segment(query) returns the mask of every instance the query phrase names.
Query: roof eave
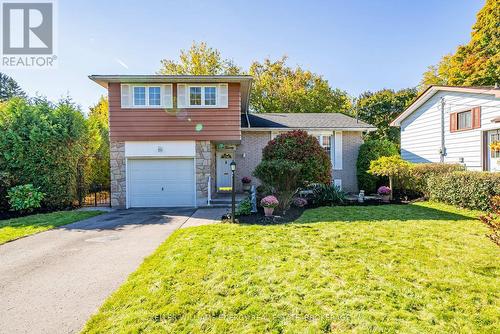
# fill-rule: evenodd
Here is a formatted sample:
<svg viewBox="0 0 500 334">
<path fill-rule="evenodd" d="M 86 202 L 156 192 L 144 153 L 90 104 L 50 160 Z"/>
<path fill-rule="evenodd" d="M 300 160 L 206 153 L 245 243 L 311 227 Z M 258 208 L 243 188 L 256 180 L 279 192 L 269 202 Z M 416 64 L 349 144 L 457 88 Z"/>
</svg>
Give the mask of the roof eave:
<svg viewBox="0 0 500 334">
<path fill-rule="evenodd" d="M 324 127 L 320 128 L 312 127 L 251 127 L 249 128 L 245 127 L 240 129 L 243 131 L 287 131 L 297 130 L 318 131 L 346 131 L 365 132 L 365 131 L 369 132 L 376 131 L 376 128 L 372 127 Z"/>
</svg>

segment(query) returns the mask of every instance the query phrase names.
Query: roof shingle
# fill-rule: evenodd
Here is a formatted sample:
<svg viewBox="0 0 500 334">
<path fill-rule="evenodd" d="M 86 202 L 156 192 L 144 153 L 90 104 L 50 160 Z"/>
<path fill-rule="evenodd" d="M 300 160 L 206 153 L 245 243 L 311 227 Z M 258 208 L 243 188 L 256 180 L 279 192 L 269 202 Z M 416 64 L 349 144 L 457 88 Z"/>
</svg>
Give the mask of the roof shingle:
<svg viewBox="0 0 500 334">
<path fill-rule="evenodd" d="M 241 128 L 267 128 L 312 129 L 349 129 L 372 130 L 376 129 L 374 126 L 358 120 L 352 117 L 339 113 L 258 113 L 249 113 L 247 122 L 247 115 L 242 114 L 241 121 Z"/>
</svg>

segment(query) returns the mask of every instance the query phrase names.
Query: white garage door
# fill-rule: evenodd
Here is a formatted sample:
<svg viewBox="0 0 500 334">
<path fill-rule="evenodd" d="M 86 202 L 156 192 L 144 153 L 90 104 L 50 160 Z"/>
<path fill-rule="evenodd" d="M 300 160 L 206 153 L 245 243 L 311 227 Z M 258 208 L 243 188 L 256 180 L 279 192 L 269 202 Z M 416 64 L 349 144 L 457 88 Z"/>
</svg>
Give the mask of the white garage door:
<svg viewBox="0 0 500 334">
<path fill-rule="evenodd" d="M 195 188 L 194 164 L 193 159 L 129 159 L 127 164 L 129 181 L 129 207 L 163 207 L 186 206 L 195 206 Z"/>
</svg>

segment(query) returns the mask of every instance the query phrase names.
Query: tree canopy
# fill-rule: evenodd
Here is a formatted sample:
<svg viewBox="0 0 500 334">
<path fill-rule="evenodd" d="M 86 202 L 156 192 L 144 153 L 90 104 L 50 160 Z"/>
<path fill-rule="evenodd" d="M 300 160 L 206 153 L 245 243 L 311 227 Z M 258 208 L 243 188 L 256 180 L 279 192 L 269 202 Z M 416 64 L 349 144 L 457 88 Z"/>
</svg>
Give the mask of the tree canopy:
<svg viewBox="0 0 500 334">
<path fill-rule="evenodd" d="M 256 61 L 251 65 L 249 73 L 254 79 L 250 101 L 251 109 L 257 112 L 310 113 L 339 112 L 348 113 L 351 107 L 350 99 L 346 92 L 338 89 L 332 89 L 327 81 L 319 75 L 303 69 L 299 66 L 293 68 L 286 65 L 287 57 L 283 56 L 280 60 L 273 61 L 268 58 L 261 63 Z"/>
<path fill-rule="evenodd" d="M 93 136 L 92 145 L 88 150 L 87 154 L 89 155 L 86 167 L 86 182 L 90 187 L 100 185 L 104 187 L 109 187 L 110 183 L 110 162 L 109 158 L 110 154 L 109 129 L 108 119 L 109 111 L 109 104 L 107 98 L 101 97 L 97 104 L 90 108 L 87 121 L 87 125 L 89 129 L 89 133 Z"/>
<path fill-rule="evenodd" d="M 193 42 L 189 50 L 181 50 L 180 52 L 179 61 L 167 59 L 161 60 L 161 68 L 157 73 L 167 75 L 234 75 L 241 74 L 242 70 L 232 60 L 223 58 L 219 50 L 209 47 L 205 42 L 197 43 Z"/>
<path fill-rule="evenodd" d="M 497 0 L 487 0 L 485 6 L 477 13 L 477 20 L 472 28 L 471 39 L 468 44 L 459 46 L 454 54 L 445 55 L 437 65 L 430 66 L 424 74 L 421 83 L 423 89 L 430 85 L 455 85 L 459 86 L 490 85 L 494 85 L 500 82 L 500 2 Z"/>
<path fill-rule="evenodd" d="M 0 101 L 4 101 L 8 100 L 13 97 L 26 97 L 25 93 L 14 79 L 7 75 L 3 73 L 0 73 Z"/>
<path fill-rule="evenodd" d="M 369 138 L 389 140 L 395 143 L 400 143 L 399 128 L 389 126 L 390 122 L 394 120 L 414 99 L 417 95 L 417 90 L 414 88 L 408 88 L 397 91 L 385 89 L 375 92 L 368 91 L 363 93 L 356 99 L 355 110 L 359 119 L 377 127 L 377 131 L 368 134 Z"/>
</svg>

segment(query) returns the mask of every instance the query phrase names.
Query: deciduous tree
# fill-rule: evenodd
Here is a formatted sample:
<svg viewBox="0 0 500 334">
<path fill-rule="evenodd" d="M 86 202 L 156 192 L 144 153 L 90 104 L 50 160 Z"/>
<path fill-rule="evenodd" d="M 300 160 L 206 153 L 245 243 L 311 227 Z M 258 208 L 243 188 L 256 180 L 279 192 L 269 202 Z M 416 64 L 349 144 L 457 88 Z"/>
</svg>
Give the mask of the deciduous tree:
<svg viewBox="0 0 500 334">
<path fill-rule="evenodd" d="M 281 113 L 316 113 L 337 112 L 348 113 L 351 108 L 351 102 L 347 93 L 338 89 L 332 89 L 326 80 L 319 75 L 303 69 L 299 66 L 293 68 L 286 65 L 287 57 L 283 56 L 280 60 L 273 61 L 268 58 L 261 63 L 256 61 L 251 65 L 249 74 L 252 75 L 254 80 L 250 102 L 252 109 L 257 112 Z"/>
<path fill-rule="evenodd" d="M 242 70 L 232 60 L 228 59 L 222 58 L 220 51 L 210 47 L 204 42 L 196 43 L 194 41 L 189 50 L 181 50 L 180 54 L 179 61 L 168 59 L 161 60 L 161 68 L 157 73 L 167 75 L 235 75 L 242 74 Z"/>
<path fill-rule="evenodd" d="M 477 13 L 477 20 L 472 28 L 471 39 L 468 44 L 459 46 L 454 54 L 444 56 L 438 64 L 431 67 L 424 73 L 420 88 L 424 89 L 430 85 L 455 85 L 459 86 L 494 85 L 500 82 L 500 1 L 496 0 L 487 0 L 485 6 Z"/>
<path fill-rule="evenodd" d="M 377 127 L 377 131 L 371 133 L 367 136 L 372 139 L 378 139 L 389 140 L 395 143 L 399 144 L 400 141 L 399 128 L 391 127 L 390 124 L 414 99 L 417 95 L 417 90 L 413 88 L 408 88 L 397 91 L 385 89 L 375 92 L 368 91 L 363 93 L 356 99 L 355 110 L 358 118 Z"/>
</svg>

